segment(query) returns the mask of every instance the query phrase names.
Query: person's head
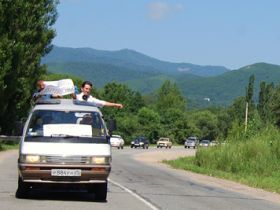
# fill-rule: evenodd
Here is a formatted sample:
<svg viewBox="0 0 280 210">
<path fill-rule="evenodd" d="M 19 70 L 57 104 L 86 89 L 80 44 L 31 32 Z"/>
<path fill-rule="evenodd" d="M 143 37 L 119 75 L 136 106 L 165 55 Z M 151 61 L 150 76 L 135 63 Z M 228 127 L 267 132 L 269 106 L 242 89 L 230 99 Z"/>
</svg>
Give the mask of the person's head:
<svg viewBox="0 0 280 210">
<path fill-rule="evenodd" d="M 81 91 L 82 91 L 84 95 L 89 96 L 92 88 L 92 83 L 89 81 L 84 81 L 82 84 Z"/>
<path fill-rule="evenodd" d="M 40 91 L 44 89 L 45 88 L 45 84 L 43 80 L 38 80 L 37 83 L 37 89 Z"/>
<path fill-rule="evenodd" d="M 80 124 L 84 124 L 91 125 L 93 121 L 92 117 L 90 116 L 92 115 L 86 114 L 83 118 L 81 122 L 80 123 Z"/>
</svg>

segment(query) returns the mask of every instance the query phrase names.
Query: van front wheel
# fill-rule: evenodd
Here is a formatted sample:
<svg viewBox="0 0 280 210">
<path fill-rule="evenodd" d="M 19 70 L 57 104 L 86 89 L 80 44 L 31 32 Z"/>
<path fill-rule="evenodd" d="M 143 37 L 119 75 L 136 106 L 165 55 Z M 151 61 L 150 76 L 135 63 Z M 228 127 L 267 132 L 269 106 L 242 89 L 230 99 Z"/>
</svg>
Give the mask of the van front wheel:
<svg viewBox="0 0 280 210">
<path fill-rule="evenodd" d="M 107 180 L 106 183 L 100 183 L 92 184 L 88 190 L 90 193 L 94 193 L 95 197 L 95 200 L 100 201 L 106 201 L 107 195 Z"/>
<path fill-rule="evenodd" d="M 23 199 L 21 198 L 26 198 L 28 197 L 29 185 L 27 183 L 23 182 L 21 178 L 19 176 L 18 178 L 18 188 L 15 195 L 17 197 L 15 198 Z"/>
</svg>

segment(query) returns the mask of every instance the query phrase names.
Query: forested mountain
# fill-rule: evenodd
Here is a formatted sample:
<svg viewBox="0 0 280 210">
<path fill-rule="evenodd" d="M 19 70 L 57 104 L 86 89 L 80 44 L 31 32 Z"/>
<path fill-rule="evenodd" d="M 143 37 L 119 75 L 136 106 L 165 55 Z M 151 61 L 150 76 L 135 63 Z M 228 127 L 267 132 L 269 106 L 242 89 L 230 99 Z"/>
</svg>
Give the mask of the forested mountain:
<svg viewBox="0 0 280 210">
<path fill-rule="evenodd" d="M 271 64 L 261 63 L 246 66 L 237 70 L 230 71 L 223 67 L 211 67 L 188 64 L 179 64 L 161 61 L 147 56 L 131 50 L 109 51 L 102 51 L 89 48 L 64 48 L 55 46 L 51 53 L 43 59 L 43 63 L 46 63 L 50 72 L 74 74 L 84 79 L 92 80 L 96 87 L 102 87 L 109 82 L 114 81 L 126 84 L 131 88 L 145 94 L 150 93 L 159 88 L 163 82 L 168 79 L 176 83 L 183 94 L 188 100 L 190 106 L 227 105 L 231 104 L 234 99 L 240 96 L 244 96 L 249 77 L 253 74 L 255 75 L 255 92 L 254 99 L 257 100 L 260 81 L 271 82 L 277 84 L 280 79 L 280 66 Z M 186 71 L 181 71 L 185 67 Z"/>
<path fill-rule="evenodd" d="M 60 47 L 54 46 L 51 52 L 45 57 L 42 60 L 43 63 L 51 64 L 52 63 L 61 63 L 65 64 L 70 63 L 92 63 L 96 65 L 109 65 L 112 67 L 111 71 L 116 71 L 115 67 L 130 69 L 132 71 L 145 72 L 155 72 L 167 74 L 172 74 L 189 73 L 200 76 L 214 76 L 219 75 L 225 72 L 230 71 L 227 68 L 219 66 L 201 66 L 188 63 L 174 63 L 163 61 L 153 58 L 132 50 L 125 49 L 117 51 L 107 51 L 97 50 L 90 48 L 72 48 Z M 52 68 L 49 70 L 57 70 Z M 88 70 L 84 69 L 86 71 Z"/>
<path fill-rule="evenodd" d="M 254 89 L 254 100 L 257 100 L 260 87 L 260 82 L 263 81 L 270 83 L 279 84 L 280 78 L 280 65 L 275 65 L 263 63 L 256 63 L 258 64 L 249 65 L 239 69 L 228 72 L 216 77 L 206 78 L 202 77 L 198 79 L 189 80 L 188 78 L 180 77 L 176 82 L 180 90 L 182 90 L 183 94 L 193 101 L 196 101 L 197 104 L 203 103 L 204 104 L 212 104 L 229 105 L 236 98 L 240 96 L 245 96 L 246 87 L 248 86 L 248 81 L 250 76 L 253 75 L 255 76 Z M 204 100 L 209 98 L 211 101 Z"/>
<path fill-rule="evenodd" d="M 85 80 L 86 79 L 92 81 L 96 87 L 100 87 L 104 86 L 107 82 L 115 81 L 123 83 L 137 78 L 137 79 L 144 80 L 150 77 L 156 76 L 162 73 L 157 72 L 145 70 L 146 71 L 139 71 L 125 67 L 122 67 L 109 64 L 97 63 L 91 62 L 93 63 L 75 62 L 69 62 L 67 63 L 47 63 L 48 69 L 51 72 L 57 73 L 72 74 L 80 77 Z"/>
</svg>

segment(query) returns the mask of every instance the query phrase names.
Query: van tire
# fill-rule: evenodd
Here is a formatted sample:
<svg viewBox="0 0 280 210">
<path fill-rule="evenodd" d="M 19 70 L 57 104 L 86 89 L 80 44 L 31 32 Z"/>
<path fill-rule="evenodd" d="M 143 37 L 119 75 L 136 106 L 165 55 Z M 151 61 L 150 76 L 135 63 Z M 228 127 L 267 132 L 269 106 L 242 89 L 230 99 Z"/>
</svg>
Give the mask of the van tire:
<svg viewBox="0 0 280 210">
<path fill-rule="evenodd" d="M 91 184 L 89 188 L 88 187 L 88 192 L 90 193 L 94 193 L 95 199 L 95 200 L 100 201 L 106 201 L 107 195 L 107 180 L 106 183 L 101 183 Z"/>
<path fill-rule="evenodd" d="M 95 184 L 95 190 L 94 195 L 95 193 L 95 199 L 99 201 L 106 201 L 107 195 L 107 180 L 106 183 L 101 183 Z"/>
<path fill-rule="evenodd" d="M 23 182 L 21 178 L 19 176 L 18 178 L 18 186 L 15 196 L 16 198 L 23 199 L 28 197 L 29 189 L 29 185 L 27 183 Z"/>
</svg>

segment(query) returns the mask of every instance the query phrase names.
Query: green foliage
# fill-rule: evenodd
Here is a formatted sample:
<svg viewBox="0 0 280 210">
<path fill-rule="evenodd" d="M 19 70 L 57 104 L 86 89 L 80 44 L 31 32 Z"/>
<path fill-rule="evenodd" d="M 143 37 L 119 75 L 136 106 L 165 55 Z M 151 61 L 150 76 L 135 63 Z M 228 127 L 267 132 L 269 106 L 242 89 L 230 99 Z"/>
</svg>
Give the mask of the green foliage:
<svg viewBox="0 0 280 210">
<path fill-rule="evenodd" d="M 121 51 L 117 53 L 102 51 L 100 52 L 89 48 L 81 49 L 61 48 L 55 47 L 53 51 L 44 59 L 49 71 L 61 73 L 70 73 L 74 75 L 79 75 L 81 78 L 93 81 L 97 87 L 103 87 L 107 82 L 116 81 L 120 83 L 124 83 L 134 90 L 139 91 L 143 94 L 151 93 L 159 88 L 166 79 L 176 83 L 178 88 L 182 93 L 184 97 L 188 98 L 188 103 L 189 107 L 207 107 L 213 105 L 220 105 L 227 106 L 231 104 L 235 98 L 243 96 L 251 75 L 255 76 L 253 88 L 253 92 L 259 92 L 259 83 L 262 81 L 279 83 L 280 75 L 280 66 L 263 63 L 259 63 L 243 67 L 237 70 L 227 71 L 224 69 L 220 71 L 218 67 L 211 68 L 207 66 L 204 68 L 194 65 L 184 66 L 186 64 L 175 64 L 163 62 L 159 65 L 157 60 L 152 59 L 148 60 L 145 56 Z M 255 94 L 252 99 L 257 102 L 258 95 Z M 178 69 L 185 69 L 189 71 L 178 71 Z M 210 98 L 210 101 L 204 100 L 204 98 Z"/>
<path fill-rule="evenodd" d="M 211 176 L 216 176 L 230 179 L 253 186 L 277 192 L 280 193 L 280 180 L 279 182 L 280 172 L 279 162 L 280 158 L 280 131 L 274 127 L 270 125 L 261 129 L 258 133 L 245 134 L 244 129 L 238 128 L 238 123 L 234 123 L 237 127 L 234 128 L 235 130 L 231 135 L 225 145 L 220 145 L 206 149 L 200 148 L 197 152 L 195 158 L 182 158 L 172 161 L 167 161 L 168 163 L 177 168 L 181 168 L 201 173 L 211 174 Z"/>
<path fill-rule="evenodd" d="M 253 75 L 251 75 L 249 79 L 249 83 L 247 88 L 246 89 L 246 101 L 249 103 L 253 103 L 252 99 L 253 99 L 254 90 L 254 86 L 255 76 Z"/>
<path fill-rule="evenodd" d="M 239 119 L 235 119 L 231 125 L 231 127 L 228 132 L 227 139 L 227 141 L 233 142 L 242 141 L 245 139 L 258 134 L 262 129 L 262 128 L 264 125 L 257 111 L 255 110 L 251 117 L 248 121 L 247 130 L 245 131 L 245 122 L 241 123 L 237 120 Z"/>
<path fill-rule="evenodd" d="M 267 121 L 268 120 L 271 121 L 277 125 L 279 128 L 280 126 L 280 85 L 277 86 L 271 90 L 271 95 L 267 104 L 268 109 L 267 112 L 269 112 Z"/>
<path fill-rule="evenodd" d="M 170 108 L 175 108 L 180 110 L 185 111 L 186 107 L 186 102 L 176 85 L 177 84 L 173 84 L 168 80 L 166 80 L 162 85 L 157 92 L 157 101 L 155 106 L 159 113 L 164 113 L 165 111 L 166 110 Z"/>
<path fill-rule="evenodd" d="M 202 139 L 206 139 L 213 140 L 217 138 L 219 132 L 218 129 L 218 120 L 217 115 L 216 115 L 211 112 L 207 110 L 202 110 L 204 111 L 198 111 L 193 113 L 189 118 L 190 121 L 193 122 L 195 130 L 192 131 L 192 134 L 201 138 Z"/>
<path fill-rule="evenodd" d="M 231 126 L 232 120 L 231 122 L 231 117 L 227 112 L 225 109 L 220 109 L 220 111 L 215 115 L 217 115 L 218 125 L 217 123 L 218 130 L 217 139 L 221 141 L 222 141 L 227 137 L 229 129 Z"/>
<path fill-rule="evenodd" d="M 117 83 L 115 82 L 110 82 L 112 83 L 107 83 L 104 88 L 100 92 L 100 98 L 107 101 L 117 103 L 121 103 L 125 106 L 122 110 L 118 110 L 118 112 L 117 112 L 111 108 L 105 107 L 104 108 L 104 113 L 109 116 L 113 117 L 116 115 L 122 115 L 126 113 L 137 113 L 140 108 L 144 106 L 144 102 L 140 93 L 138 92 L 133 91 L 126 86 L 127 85 Z"/>
<path fill-rule="evenodd" d="M 143 133 L 140 133 L 140 129 L 139 131 L 140 126 L 138 121 L 138 117 L 136 115 L 132 114 L 126 114 L 128 115 L 118 116 L 116 117 L 117 123 L 117 129 L 116 134 L 120 134 L 124 139 L 126 144 L 130 144 L 131 138 L 132 138 L 139 135 L 143 135 Z"/>
<path fill-rule="evenodd" d="M 167 137 L 171 138 L 174 142 L 181 144 L 184 142 L 185 138 L 186 138 L 188 125 L 185 113 L 181 110 L 177 108 L 173 108 L 172 107 L 168 108 L 160 115 L 161 119 L 161 125 L 160 136 Z"/>
<path fill-rule="evenodd" d="M 18 149 L 19 148 L 19 144 L 18 143 L 14 143 L 10 141 L 5 141 L 7 142 L 0 142 L 0 151 L 10 150 L 14 149 Z"/>
<path fill-rule="evenodd" d="M 47 53 L 50 49 L 50 43 L 55 34 L 54 30 L 50 28 L 54 23 L 56 19 L 56 1 L 44 0 L 40 0 L 35 2 L 27 1 L 16 0 L 12 1 L 1 1 L 0 4 L 0 60 L 0 96 L 1 100 L 0 105 L 1 109 L 0 118 L 0 122 L 1 132 L 6 133 L 11 133 L 13 129 L 13 123 L 18 119 L 26 115 L 26 113 L 30 106 L 29 102 L 37 79 L 44 73 L 45 67 L 40 65 L 41 57 Z"/>
<path fill-rule="evenodd" d="M 273 101 L 273 95 L 274 87 L 273 83 L 269 84 L 266 84 L 266 82 L 262 82 L 260 83 L 259 102 L 257 107 L 261 118 L 264 122 L 273 122 L 273 117 L 271 107 L 271 101 Z"/>
<path fill-rule="evenodd" d="M 95 87 L 101 88 L 108 83 L 114 81 L 125 83 L 127 81 L 133 80 L 136 78 L 141 80 L 141 81 L 145 80 L 150 77 L 157 75 L 157 73 L 148 70 L 142 71 L 138 71 L 132 68 L 126 66 L 122 67 L 116 66 L 111 64 L 97 63 L 91 61 L 89 62 L 76 62 L 70 61 L 72 62 L 62 63 L 59 62 L 55 63 L 47 63 L 48 71 L 55 73 L 68 74 L 72 74 L 78 76 L 84 80 L 88 80 L 92 81 L 95 85 Z"/>
<path fill-rule="evenodd" d="M 187 75 L 184 76 L 182 75 L 175 81 L 184 96 L 190 101 L 198 107 L 203 107 L 213 105 L 218 105 L 227 106 L 231 104 L 235 99 L 244 95 L 245 88 L 248 86 L 248 81 L 251 75 L 255 75 L 254 86 L 254 92 L 259 93 L 259 85 L 261 81 L 265 81 L 269 83 L 273 82 L 278 85 L 280 77 L 280 66 L 262 63 L 258 63 L 253 65 L 252 65 L 241 68 L 237 70 L 230 71 L 218 76 L 212 77 L 205 77 L 189 80 Z M 257 101 L 258 96 L 259 95 L 255 94 L 252 99 L 253 101 Z M 206 103 L 204 99 L 205 97 L 210 98 L 210 101 Z"/>
<path fill-rule="evenodd" d="M 169 81 L 175 82 L 176 79 L 171 75 L 158 74 L 158 75 L 153 76 L 149 76 L 146 78 L 141 78 L 137 77 L 134 79 L 126 81 L 125 82 L 128 86 L 142 93 L 143 94 L 153 94 L 156 89 L 157 91 L 166 80 L 171 80 Z"/>
<path fill-rule="evenodd" d="M 280 175 L 280 168 L 277 163 L 279 162 L 279 139 L 280 135 L 279 131 L 274 128 L 270 127 L 271 128 L 264 129 L 256 134 L 239 136 L 235 137 L 236 139 L 241 138 L 237 141 L 230 141 L 227 145 L 214 148 L 210 150 L 199 150 L 196 156 L 196 164 L 202 167 L 214 169 L 237 174 L 241 174 L 258 177 L 261 176 L 273 176 L 276 174 Z"/>
<path fill-rule="evenodd" d="M 245 117 L 246 101 L 245 97 L 240 97 L 236 99 L 235 99 L 233 103 L 228 109 L 228 115 L 231 116 L 232 121 L 235 120 L 236 120 L 240 123 L 244 123 Z"/>
<path fill-rule="evenodd" d="M 88 64 L 93 63 L 97 65 L 104 65 L 111 66 L 112 73 L 117 72 L 122 69 L 129 69 L 133 71 L 149 73 L 147 72 L 155 72 L 158 74 L 171 74 L 175 75 L 181 72 L 183 74 L 186 72 L 196 75 L 203 76 L 213 76 L 221 74 L 229 70 L 224 67 L 218 66 L 203 66 L 195 65 L 187 63 L 174 63 L 162 61 L 158 60 L 135 51 L 126 49 L 117 51 L 111 51 L 97 50 L 89 48 L 75 48 L 57 47 L 55 46 L 53 51 L 43 59 L 43 63 L 58 63 L 62 64 L 73 63 L 86 63 Z M 110 76 L 105 74 L 104 73 L 103 78 Z M 121 75 L 126 77 L 130 75 Z M 116 78 L 112 79 L 116 81 Z"/>
<path fill-rule="evenodd" d="M 176 85 L 172 83 L 168 80 L 166 80 L 159 89 L 156 93 L 156 100 L 152 107 L 160 114 L 161 130 L 159 130 L 159 137 L 162 136 L 169 137 L 174 141 L 178 143 L 182 143 L 186 136 L 186 131 L 185 129 L 187 126 L 185 115 L 184 113 L 186 109 L 186 100 L 184 99 Z"/>
<path fill-rule="evenodd" d="M 144 107 L 139 110 L 137 115 L 138 117 L 139 128 L 138 133 L 142 133 L 143 134 L 148 138 L 154 142 L 155 141 L 159 138 L 159 133 L 158 133 L 160 129 L 160 117 L 158 113 L 153 110 L 146 107 Z"/>
</svg>

